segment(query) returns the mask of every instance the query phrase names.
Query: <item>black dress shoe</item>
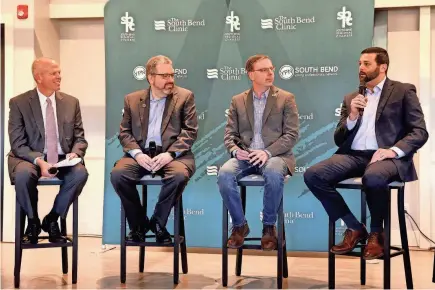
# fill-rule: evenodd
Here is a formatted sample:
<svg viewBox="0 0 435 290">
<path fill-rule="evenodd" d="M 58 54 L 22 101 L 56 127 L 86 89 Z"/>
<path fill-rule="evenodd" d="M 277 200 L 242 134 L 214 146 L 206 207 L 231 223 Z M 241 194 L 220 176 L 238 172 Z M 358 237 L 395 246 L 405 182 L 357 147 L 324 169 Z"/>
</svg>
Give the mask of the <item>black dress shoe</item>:
<svg viewBox="0 0 435 290">
<path fill-rule="evenodd" d="M 138 229 L 134 229 L 133 231 L 132 229 L 126 238 L 126 241 L 131 242 L 145 242 L 145 235 L 143 231 L 144 230 Z"/>
<path fill-rule="evenodd" d="M 55 221 L 51 220 L 46 216 L 43 220 L 42 225 L 42 229 L 49 234 L 49 242 L 54 243 L 65 243 L 66 241 L 65 237 L 62 236 L 59 227 L 57 220 Z"/>
<path fill-rule="evenodd" d="M 170 235 L 166 228 L 161 226 L 160 225 L 155 218 L 151 218 L 150 223 L 150 227 L 151 231 L 155 234 L 156 238 L 156 242 L 165 245 L 173 243 Z"/>
<path fill-rule="evenodd" d="M 37 219 L 29 219 L 28 224 L 26 230 L 22 239 L 22 243 L 27 244 L 37 244 L 38 242 L 38 236 L 41 232 L 41 227 L 39 218 L 35 218 Z"/>
</svg>

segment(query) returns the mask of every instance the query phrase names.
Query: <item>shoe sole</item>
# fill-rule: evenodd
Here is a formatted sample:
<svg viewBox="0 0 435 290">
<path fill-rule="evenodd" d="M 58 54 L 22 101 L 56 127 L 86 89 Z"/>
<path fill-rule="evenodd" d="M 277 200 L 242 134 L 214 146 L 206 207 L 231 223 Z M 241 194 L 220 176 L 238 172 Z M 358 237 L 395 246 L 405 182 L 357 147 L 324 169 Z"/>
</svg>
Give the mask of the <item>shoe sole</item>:
<svg viewBox="0 0 435 290">
<path fill-rule="evenodd" d="M 369 257 L 363 256 L 364 261 L 365 260 L 375 260 L 380 258 L 384 256 L 383 252 L 382 254 L 380 254 L 376 256 L 371 256 Z"/>
</svg>

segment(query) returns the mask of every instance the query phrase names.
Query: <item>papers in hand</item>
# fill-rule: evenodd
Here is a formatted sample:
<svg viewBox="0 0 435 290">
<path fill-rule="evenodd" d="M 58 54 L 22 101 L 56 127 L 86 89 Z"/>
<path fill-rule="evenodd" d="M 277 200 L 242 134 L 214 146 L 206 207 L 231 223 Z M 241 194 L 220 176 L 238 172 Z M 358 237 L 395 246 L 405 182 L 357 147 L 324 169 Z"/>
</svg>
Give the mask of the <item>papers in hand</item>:
<svg viewBox="0 0 435 290">
<path fill-rule="evenodd" d="M 68 167 L 73 166 L 81 162 L 83 160 L 80 158 L 74 158 L 72 159 L 66 159 L 55 164 L 53 166 L 58 168 L 61 167 Z"/>
</svg>

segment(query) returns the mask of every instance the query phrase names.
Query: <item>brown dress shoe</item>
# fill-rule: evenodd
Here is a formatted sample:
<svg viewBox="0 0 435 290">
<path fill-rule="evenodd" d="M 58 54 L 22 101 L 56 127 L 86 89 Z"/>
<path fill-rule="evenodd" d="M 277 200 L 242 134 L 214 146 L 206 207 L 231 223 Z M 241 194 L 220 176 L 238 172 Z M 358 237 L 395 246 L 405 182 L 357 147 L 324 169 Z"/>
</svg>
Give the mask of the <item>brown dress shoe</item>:
<svg viewBox="0 0 435 290">
<path fill-rule="evenodd" d="M 369 260 L 377 259 L 383 256 L 384 254 L 384 233 L 375 232 L 371 232 L 368 238 L 367 244 L 364 250 L 363 257 L 364 259 Z"/>
<path fill-rule="evenodd" d="M 276 229 L 274 225 L 264 225 L 263 228 L 263 235 L 261 239 L 261 248 L 266 251 L 271 251 L 276 249 L 277 247 L 277 236 Z"/>
<path fill-rule="evenodd" d="M 242 247 L 244 242 L 244 238 L 249 235 L 250 230 L 248 225 L 247 223 L 241 226 L 234 226 L 232 229 L 232 233 L 228 240 L 227 245 L 227 247 L 235 249 L 238 248 Z"/>
<path fill-rule="evenodd" d="M 335 254 L 345 254 L 351 252 L 357 245 L 357 244 L 366 240 L 368 236 L 368 232 L 363 224 L 363 230 L 357 231 L 359 230 L 347 229 L 344 233 L 344 238 L 342 242 L 338 244 L 333 246 L 330 251 Z"/>
</svg>

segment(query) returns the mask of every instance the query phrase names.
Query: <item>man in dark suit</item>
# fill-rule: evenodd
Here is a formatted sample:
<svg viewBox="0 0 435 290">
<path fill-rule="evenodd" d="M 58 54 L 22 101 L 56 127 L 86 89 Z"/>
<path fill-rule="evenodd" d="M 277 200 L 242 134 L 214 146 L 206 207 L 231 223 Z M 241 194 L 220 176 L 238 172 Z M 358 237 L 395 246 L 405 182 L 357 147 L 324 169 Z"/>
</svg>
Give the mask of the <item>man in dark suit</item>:
<svg viewBox="0 0 435 290">
<path fill-rule="evenodd" d="M 331 220 L 342 219 L 347 226 L 343 241 L 329 249 L 336 254 L 343 254 L 352 251 L 359 242 L 367 240 L 367 245 L 363 254 L 365 259 L 374 259 L 383 256 L 383 223 L 387 210 L 388 184 L 393 181 L 401 181 L 405 182 L 417 180 L 417 176 L 413 161 L 413 154 L 425 144 L 428 138 L 423 114 L 414 85 L 393 81 L 386 77 L 389 64 L 389 58 L 386 50 L 373 46 L 362 51 L 359 63 L 359 71 L 360 79 L 366 82 L 365 97 L 357 92 L 345 96 L 342 107 L 340 120 L 334 135 L 335 144 L 339 147 L 337 151 L 332 157 L 309 168 L 304 175 L 305 182 L 315 197 L 319 199 L 327 212 Z M 335 188 L 336 184 L 345 179 L 362 176 L 363 187 L 367 196 L 367 202 L 371 215 L 370 235 L 366 230 L 365 225 L 361 224 L 350 211 L 342 197 Z"/>
<path fill-rule="evenodd" d="M 249 233 L 249 228 L 243 212 L 241 198 L 238 191 L 237 180 L 251 174 L 261 174 L 265 180 L 263 204 L 263 232 L 261 243 L 263 250 L 273 250 L 277 248 L 276 226 L 277 213 L 283 194 L 285 176 L 294 173 L 295 159 L 292 150 L 298 139 L 299 133 L 299 124 L 298 113 L 294 95 L 288 92 L 273 86 L 275 68 L 267 55 L 254 55 L 246 61 L 246 70 L 252 83 L 252 88 L 232 98 L 224 138 L 225 146 L 233 158 L 227 161 L 220 169 L 218 179 L 218 186 L 224 202 L 231 216 L 233 224 L 232 233 L 227 244 L 229 248 L 238 248 L 242 246 L 245 238 Z"/>
<path fill-rule="evenodd" d="M 191 150 L 193 144 L 197 137 L 198 124 L 193 92 L 174 85 L 174 71 L 171 60 L 164 56 L 155 56 L 148 60 L 146 67 L 146 76 L 150 85 L 150 89 L 137 91 L 127 95 L 124 100 L 124 113 L 120 128 L 119 139 L 123 147 L 125 154 L 116 164 L 111 173 L 111 181 L 116 192 L 120 196 L 131 231 L 126 239 L 138 242 L 143 241 L 146 233 L 150 230 L 155 233 L 157 242 L 167 244 L 172 242 L 170 235 L 166 229 L 166 225 L 170 212 L 176 201 L 181 195 L 190 178 L 195 173 L 195 165 L 194 156 Z M 154 171 L 163 176 L 163 185 L 152 218 L 148 219 L 141 205 L 136 186 L 142 177 Z M 151 157 L 151 143 L 156 146 L 157 156 Z"/>
<path fill-rule="evenodd" d="M 32 64 L 32 72 L 37 85 L 36 88 L 10 99 L 9 127 L 8 127 L 11 150 L 8 156 L 8 165 L 11 182 L 15 184 L 16 194 L 18 201 L 28 217 L 28 225 L 23 238 L 25 243 L 37 243 L 41 228 L 37 206 L 38 197 L 37 182 L 40 177 L 56 177 L 65 181 L 56 197 L 51 212 L 43 219 L 42 229 L 49 233 L 49 242 L 64 242 L 65 240 L 61 235 L 58 224 L 58 217 L 66 218 L 69 207 L 81 192 L 88 178 L 87 170 L 81 162 L 71 167 L 60 167 L 57 173 L 50 173 L 49 169 L 56 163 L 65 159 L 80 158 L 84 157 L 88 145 L 85 139 L 79 103 L 77 99 L 59 91 L 61 79 L 59 66 L 54 60 L 47 58 L 39 58 Z"/>
</svg>

